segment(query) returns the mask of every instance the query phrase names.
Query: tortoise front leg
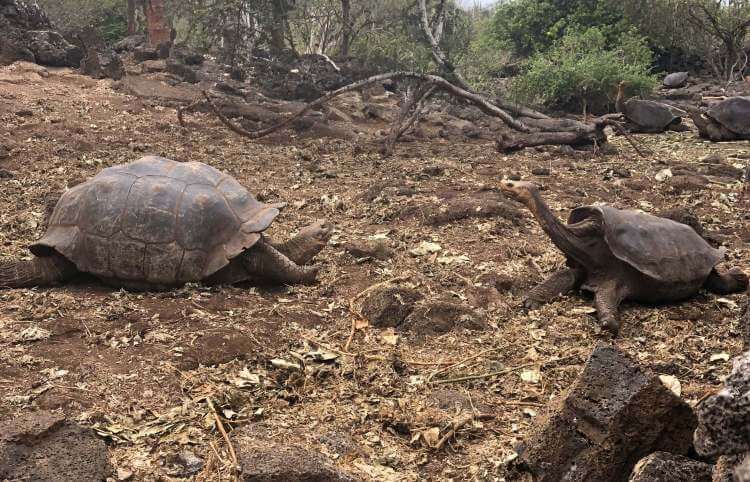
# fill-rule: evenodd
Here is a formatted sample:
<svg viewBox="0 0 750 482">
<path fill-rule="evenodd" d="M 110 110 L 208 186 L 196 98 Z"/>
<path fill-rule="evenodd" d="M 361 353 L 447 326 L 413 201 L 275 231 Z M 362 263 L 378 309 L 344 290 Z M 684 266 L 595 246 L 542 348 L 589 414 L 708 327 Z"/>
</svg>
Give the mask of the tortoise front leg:
<svg viewBox="0 0 750 482">
<path fill-rule="evenodd" d="M 581 270 L 572 268 L 566 268 L 555 273 L 543 282 L 536 286 L 529 294 L 524 301 L 524 307 L 528 309 L 537 309 L 542 305 L 551 301 L 555 298 L 579 287 L 583 280 L 583 274 Z"/>
<path fill-rule="evenodd" d="M 298 265 L 303 265 L 309 263 L 327 244 L 332 234 L 333 226 L 325 220 L 318 220 L 317 222 L 302 229 L 296 236 L 281 244 L 274 244 L 274 247 Z"/>
<path fill-rule="evenodd" d="M 253 247 L 242 254 L 242 263 L 249 274 L 253 277 L 264 279 L 285 284 L 310 284 L 315 283 L 318 269 L 313 267 L 306 267 L 298 265 L 270 244 L 261 239 Z"/>
<path fill-rule="evenodd" d="M 594 302 L 600 324 L 605 329 L 611 332 L 613 336 L 617 336 L 620 328 L 619 315 L 619 306 L 626 296 L 625 290 L 618 285 L 616 281 L 611 281 L 600 286 L 596 289 Z"/>
</svg>

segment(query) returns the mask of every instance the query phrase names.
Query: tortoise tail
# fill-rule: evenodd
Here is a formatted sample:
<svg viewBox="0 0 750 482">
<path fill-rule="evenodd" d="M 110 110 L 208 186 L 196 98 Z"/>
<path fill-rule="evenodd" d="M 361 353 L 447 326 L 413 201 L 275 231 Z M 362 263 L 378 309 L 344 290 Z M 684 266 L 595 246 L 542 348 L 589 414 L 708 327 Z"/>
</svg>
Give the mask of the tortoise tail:
<svg viewBox="0 0 750 482">
<path fill-rule="evenodd" d="M 62 282 L 72 277 L 78 272 L 75 265 L 57 253 L 56 253 L 48 257 L 35 257 L 30 260 L 18 260 L 0 261 L 0 288 L 19 288 L 49 285 Z"/>
</svg>

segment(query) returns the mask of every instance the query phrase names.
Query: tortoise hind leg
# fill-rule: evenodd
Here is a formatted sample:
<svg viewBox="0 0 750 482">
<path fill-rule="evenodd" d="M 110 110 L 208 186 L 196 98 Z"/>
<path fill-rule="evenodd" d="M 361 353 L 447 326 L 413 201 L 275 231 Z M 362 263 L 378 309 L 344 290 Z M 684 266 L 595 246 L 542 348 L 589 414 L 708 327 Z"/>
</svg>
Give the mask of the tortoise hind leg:
<svg viewBox="0 0 750 482">
<path fill-rule="evenodd" d="M 722 295 L 740 292 L 747 290 L 748 286 L 748 276 L 739 268 L 735 267 L 725 272 L 714 268 L 709 275 L 704 283 L 704 287 L 711 292 Z"/>
<path fill-rule="evenodd" d="M 303 265 L 309 263 L 326 245 L 331 236 L 333 227 L 326 220 L 318 220 L 318 221 L 302 229 L 296 236 L 281 244 L 275 244 L 274 247 L 295 263 L 299 265 Z"/>
<path fill-rule="evenodd" d="M 35 257 L 30 260 L 0 261 L 0 288 L 19 288 L 50 285 L 63 282 L 75 276 L 78 272 L 76 266 L 60 254 L 55 253 L 51 256 L 45 257 Z"/>
<path fill-rule="evenodd" d="M 317 268 L 301 266 L 295 263 L 274 247 L 262 240 L 261 240 L 242 255 L 242 263 L 250 276 L 285 284 L 311 284 L 315 282 L 318 270 Z"/>
<path fill-rule="evenodd" d="M 536 286 L 529 294 L 524 301 L 524 307 L 528 309 L 536 309 L 557 297 L 579 287 L 583 280 L 583 274 L 580 269 L 568 268 L 556 272 L 543 282 Z"/>
</svg>

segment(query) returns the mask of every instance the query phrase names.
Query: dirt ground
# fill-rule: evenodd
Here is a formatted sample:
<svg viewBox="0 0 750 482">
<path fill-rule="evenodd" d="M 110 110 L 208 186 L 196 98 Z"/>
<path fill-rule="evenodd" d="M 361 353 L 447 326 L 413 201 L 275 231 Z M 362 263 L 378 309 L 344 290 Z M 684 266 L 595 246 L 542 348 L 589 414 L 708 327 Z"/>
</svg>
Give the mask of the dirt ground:
<svg viewBox="0 0 750 482">
<path fill-rule="evenodd" d="M 319 255 L 320 283 L 311 287 L 210 287 L 194 285 L 162 294 L 115 291 L 87 278 L 63 287 L 0 291 L 0 419 L 39 409 L 59 410 L 105 437 L 120 480 L 229 480 L 232 455 L 215 422 L 217 413 L 239 453 L 255 439 L 299 444 L 325 455 L 334 465 L 362 480 L 501 480 L 514 446 L 544 414 L 549 402 L 573 382 L 594 345 L 608 339 L 599 331 L 589 298 L 573 294 L 527 314 L 520 305 L 529 288 L 562 265 L 564 259 L 521 205 L 497 216 L 431 223 L 426 214 L 493 197 L 502 176 L 518 175 L 541 184 L 551 205 L 563 218 L 574 206 L 602 202 L 658 213 L 674 208 L 688 208 L 700 218 L 709 239 L 726 247 L 728 263 L 750 269 L 750 225 L 737 171 L 750 163 L 749 142 L 712 144 L 696 138 L 694 131 L 635 137 L 654 153 L 640 159 L 621 137 L 613 138 L 619 154 L 600 156 L 554 148 L 501 155 L 489 141 L 434 139 L 400 144 L 390 159 L 343 139 L 300 139 L 287 132 L 256 142 L 233 135 L 209 114 L 191 115 L 188 130 L 178 126 L 174 109 L 154 106 L 111 88 L 112 84 L 53 69 L 47 79 L 33 73 L 11 74 L 10 67 L 0 69 L 0 147 L 0 211 L 0 257 L 29 256 L 27 245 L 43 234 L 45 213 L 54 195 L 107 167 L 149 154 L 204 162 L 229 173 L 264 201 L 289 203 L 270 230 L 280 239 L 318 218 L 327 218 L 337 225 L 331 244 Z M 658 307 L 625 304 L 618 345 L 657 373 L 677 377 L 684 399 L 694 403 L 717 388 L 742 346 L 738 318 L 746 295 L 720 297 L 703 292 L 687 303 Z M 448 301 L 471 308 L 487 323 L 484 330 L 455 329 L 443 334 L 416 335 L 394 329 L 372 327 L 356 315 L 358 295 L 377 282 L 413 288 L 424 296 L 423 302 Z M 396 252 L 390 260 L 359 259 L 346 252 L 346 244 L 380 238 Z M 436 448 L 463 411 L 476 415 Z M 440 245 L 439 253 L 412 254 L 424 241 Z M 381 127 L 373 122 L 360 127 L 374 131 Z"/>
</svg>

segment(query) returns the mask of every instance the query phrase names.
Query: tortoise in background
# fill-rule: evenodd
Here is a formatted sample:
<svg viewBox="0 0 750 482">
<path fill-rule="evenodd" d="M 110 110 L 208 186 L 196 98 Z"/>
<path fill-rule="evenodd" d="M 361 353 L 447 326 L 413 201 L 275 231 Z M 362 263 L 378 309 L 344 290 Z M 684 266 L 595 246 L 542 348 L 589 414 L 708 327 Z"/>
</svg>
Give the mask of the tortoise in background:
<svg viewBox="0 0 750 482">
<path fill-rule="evenodd" d="M 704 113 L 697 109 L 690 109 L 690 116 L 699 131 L 700 136 L 716 142 L 722 141 L 745 140 L 750 139 L 750 96 L 745 97 L 731 97 L 712 106 Z"/>
<path fill-rule="evenodd" d="M 646 133 L 659 133 L 667 130 L 682 131 L 688 130 L 687 126 L 682 124 L 682 117 L 676 114 L 677 110 L 665 104 L 655 101 L 630 98 L 632 99 L 625 101 L 625 88 L 628 83 L 624 81 L 619 83 L 616 100 L 616 110 L 624 115 L 628 123 L 628 129 L 633 132 Z"/>
<path fill-rule="evenodd" d="M 566 255 L 568 268 L 558 272 L 532 290 L 525 303 L 528 308 L 534 308 L 574 289 L 581 288 L 594 293 L 597 312 L 602 326 L 615 334 L 619 331 L 618 309 L 621 302 L 626 299 L 649 303 L 661 303 L 681 300 L 691 297 L 703 287 L 715 293 L 726 294 L 744 291 L 748 286 L 748 276 L 737 267 L 725 272 L 716 267 L 724 258 L 723 251 L 713 248 L 689 226 L 667 219 L 632 210 L 621 210 L 606 205 L 578 207 L 571 212 L 567 225 L 558 220 L 544 201 L 535 185 L 528 182 L 501 181 L 501 190 L 527 206 L 551 240 Z"/>
<path fill-rule="evenodd" d="M 65 192 L 58 201 L 49 220 L 46 235 L 29 247 L 35 258 L 0 263 L 0 287 L 12 288 L 54 284 L 66 281 L 80 272 L 90 273 L 108 284 L 135 290 L 163 290 L 190 282 L 233 283 L 253 279 L 284 283 L 313 283 L 318 269 L 305 266 L 327 243 L 332 229 L 326 222 L 320 221 L 302 230 L 299 235 L 279 246 L 274 246 L 263 234 L 279 213 L 277 207 L 259 202 L 232 177 L 202 163 L 194 162 L 182 163 L 159 157 L 148 156 L 134 162 L 105 169 L 91 179 Z"/>
</svg>

